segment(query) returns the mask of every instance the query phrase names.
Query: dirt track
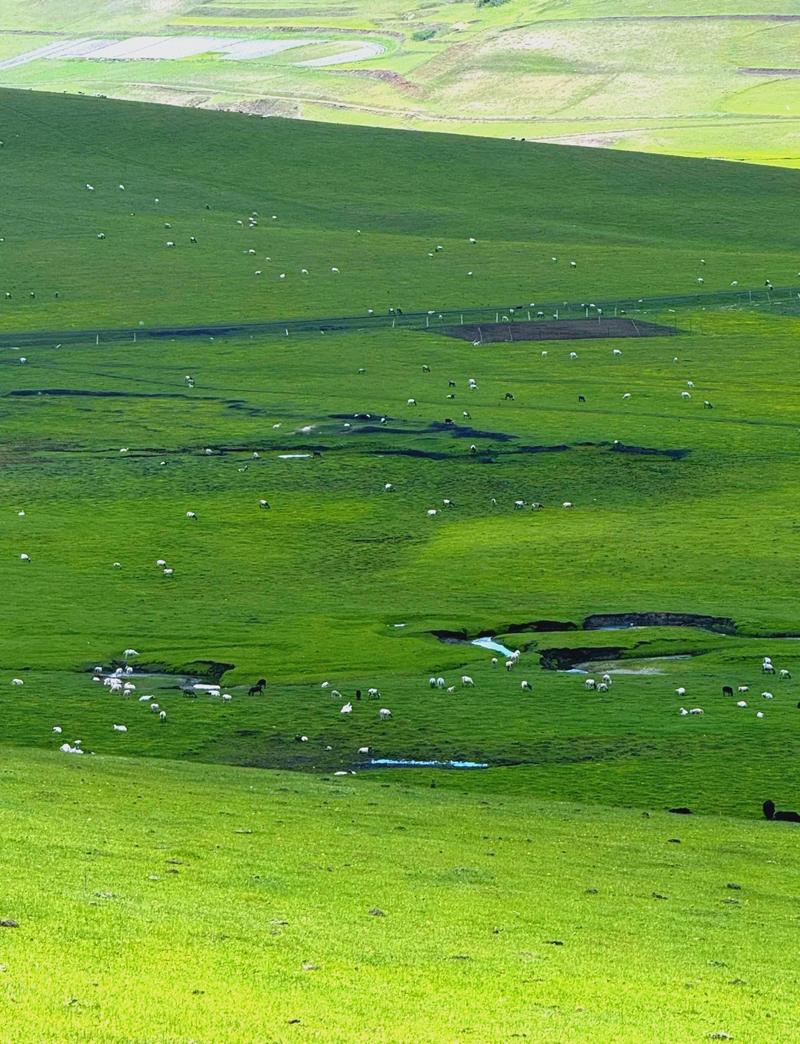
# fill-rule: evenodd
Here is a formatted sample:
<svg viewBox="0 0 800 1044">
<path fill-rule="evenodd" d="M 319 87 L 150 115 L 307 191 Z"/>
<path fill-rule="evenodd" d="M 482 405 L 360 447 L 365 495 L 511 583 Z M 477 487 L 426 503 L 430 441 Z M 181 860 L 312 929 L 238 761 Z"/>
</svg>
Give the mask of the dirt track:
<svg viewBox="0 0 800 1044">
<path fill-rule="evenodd" d="M 676 328 L 625 318 L 579 319 L 526 322 L 471 324 L 437 327 L 436 332 L 462 339 L 482 343 L 521 341 L 541 341 L 660 336 L 669 336 L 677 333 Z"/>
</svg>

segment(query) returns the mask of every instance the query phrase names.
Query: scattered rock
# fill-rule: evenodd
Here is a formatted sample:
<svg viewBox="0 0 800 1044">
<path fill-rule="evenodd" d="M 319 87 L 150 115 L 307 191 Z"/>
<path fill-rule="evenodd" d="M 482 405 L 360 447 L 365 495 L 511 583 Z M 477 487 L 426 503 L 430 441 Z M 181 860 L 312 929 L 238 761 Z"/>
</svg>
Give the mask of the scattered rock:
<svg viewBox="0 0 800 1044">
<path fill-rule="evenodd" d="M 385 917 L 386 915 L 382 910 L 376 907 L 369 910 L 369 915 L 376 917 Z"/>
<path fill-rule="evenodd" d="M 726 1032 L 722 1031 L 717 1031 L 712 1033 L 708 1034 L 708 1039 L 713 1040 L 731 1040 L 735 1039 L 731 1035 Z"/>
<path fill-rule="evenodd" d="M 667 811 L 674 814 L 687 815 L 691 815 L 692 811 L 688 807 L 680 806 L 667 809 Z"/>
<path fill-rule="evenodd" d="M 560 940 L 555 939 L 553 940 L 545 940 L 546 944 L 557 946 L 563 946 L 564 942 Z"/>
<path fill-rule="evenodd" d="M 591 887 L 584 890 L 584 894 L 590 895 L 594 895 L 598 894 L 599 890 L 596 888 Z"/>
<path fill-rule="evenodd" d="M 681 840 L 677 838 L 670 838 L 669 840 L 668 838 L 668 843 L 679 844 L 681 843 Z"/>
<path fill-rule="evenodd" d="M 19 928 L 19 923 L 12 919 L 6 919 L 4 920 L 0 920 L 0 928 Z"/>
<path fill-rule="evenodd" d="M 653 898 L 661 900 L 666 900 L 668 897 L 660 893 L 654 891 L 651 894 Z"/>
<path fill-rule="evenodd" d="M 737 890 L 741 890 L 742 886 L 737 883 L 730 882 L 726 884 L 726 889 Z"/>
<path fill-rule="evenodd" d="M 304 961 L 302 964 L 302 970 L 306 971 L 310 971 L 317 970 L 319 966 L 315 963 L 310 961 Z"/>
</svg>

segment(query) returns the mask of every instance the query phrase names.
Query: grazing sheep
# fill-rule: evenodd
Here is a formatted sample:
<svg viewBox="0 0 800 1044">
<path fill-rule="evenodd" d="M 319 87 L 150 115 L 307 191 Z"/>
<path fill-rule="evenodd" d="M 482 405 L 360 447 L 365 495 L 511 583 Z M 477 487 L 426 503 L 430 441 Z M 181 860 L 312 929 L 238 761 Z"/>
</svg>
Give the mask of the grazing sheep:
<svg viewBox="0 0 800 1044">
<path fill-rule="evenodd" d="M 24 683 L 23 679 L 17 678 L 16 677 L 11 680 L 11 684 L 15 686 L 22 686 L 25 684 Z"/>
<path fill-rule="evenodd" d="M 683 687 L 679 687 L 675 689 L 675 693 L 680 697 L 682 697 L 686 695 L 686 689 Z"/>
<path fill-rule="evenodd" d="M 601 682 L 596 685 L 596 692 L 607 692 L 609 688 L 608 684 L 604 682 Z"/>
<path fill-rule="evenodd" d="M 692 708 L 688 711 L 690 715 L 703 715 L 705 711 L 701 708 Z"/>
<path fill-rule="evenodd" d="M 584 683 L 584 685 L 587 690 L 591 690 L 595 689 L 596 685 L 596 680 L 592 678 L 587 678 Z"/>
<path fill-rule="evenodd" d="M 166 711 L 162 709 L 159 713 L 159 719 L 162 724 L 166 722 L 167 718 L 167 713 Z"/>
<path fill-rule="evenodd" d="M 791 679 L 792 676 L 790 671 L 786 669 L 781 669 L 779 672 L 780 679 L 785 680 Z"/>
<path fill-rule="evenodd" d="M 150 704 L 150 709 L 153 713 L 157 713 L 160 709 L 160 707 L 158 703 L 154 702 Z"/>
<path fill-rule="evenodd" d="M 113 730 L 117 732 L 124 733 L 128 731 L 126 725 L 113 724 Z"/>
<path fill-rule="evenodd" d="M 368 688 L 367 694 L 369 698 L 377 699 L 380 695 L 379 689 L 372 687 L 374 688 Z M 438 687 L 443 687 L 444 684 L 443 679 L 437 679 L 437 687 L 441 680 L 442 685 Z"/>
<path fill-rule="evenodd" d="M 737 702 L 736 706 L 742 708 L 746 708 L 749 706 L 748 705 L 747 701 L 741 700 Z"/>
<path fill-rule="evenodd" d="M 62 732 L 62 727 L 61 727 L 57 725 L 53 727 L 52 732 L 55 734 L 61 734 Z"/>
<path fill-rule="evenodd" d="M 524 691 L 529 691 L 533 688 L 528 680 L 523 680 L 521 683 L 521 689 Z"/>
<path fill-rule="evenodd" d="M 774 697 L 772 693 L 767 691 L 765 691 L 761 693 L 762 698 L 766 700 L 772 700 Z"/>
<path fill-rule="evenodd" d="M 340 710 L 340 714 L 348 714 L 352 713 L 353 708 L 352 703 L 348 702 L 342 706 Z"/>
<path fill-rule="evenodd" d="M 462 687 L 470 687 L 474 686 L 474 681 L 471 676 L 463 675 L 461 678 L 461 683 Z"/>
<path fill-rule="evenodd" d="M 745 685 L 739 685 L 737 689 L 738 693 L 747 693 L 749 690 L 749 686 Z"/>
<path fill-rule="evenodd" d="M 384 708 L 379 709 L 379 720 L 384 721 L 392 717 L 392 713 L 390 709 Z"/>
</svg>

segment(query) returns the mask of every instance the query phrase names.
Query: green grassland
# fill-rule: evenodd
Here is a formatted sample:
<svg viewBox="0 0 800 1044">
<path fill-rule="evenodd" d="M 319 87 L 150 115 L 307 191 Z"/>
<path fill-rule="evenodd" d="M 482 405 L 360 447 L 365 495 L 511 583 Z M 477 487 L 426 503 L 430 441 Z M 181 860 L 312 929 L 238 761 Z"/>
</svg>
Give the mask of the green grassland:
<svg viewBox="0 0 800 1044">
<path fill-rule="evenodd" d="M 93 329 L 452 307 L 689 293 L 797 283 L 798 255 L 791 221 L 798 174 L 762 167 L 283 121 L 34 93 L 0 93 L 0 162 L 0 412 L 0 717 L 3 890 L 0 925 L 0 1041 L 159 1041 L 558 1041 L 792 1040 L 797 1031 L 796 973 L 787 958 L 796 924 L 796 826 L 761 819 L 762 800 L 797 807 L 800 652 L 797 588 L 800 401 L 795 386 L 800 318 L 793 303 L 641 307 L 645 318 L 679 326 L 668 338 L 472 345 L 432 329 L 404 327 L 96 342 Z M 659 611 L 731 618 L 734 634 L 692 626 L 582 630 L 587 615 Z M 441 641 L 434 632 L 495 633 L 522 656 L 510 673 L 483 648 Z M 135 691 L 126 698 L 91 680 L 93 667 L 119 665 L 132 647 Z M 372 768 L 371 757 L 486 762 L 485 770 Z M 553 648 L 598 676 L 613 671 L 608 693 L 586 691 L 584 675 L 550 669 Z M 9 335 L 43 330 L 86 331 L 74 340 L 20 349 Z M 231 699 L 182 691 L 186 677 L 218 678 Z M 763 677 L 765 654 L 794 678 Z M 749 685 L 742 708 L 721 687 Z M 523 629 L 539 620 L 559 621 L 570 630 Z M 80 738 L 84 757 L 58 752 Z M 454 692 L 428 686 L 440 674 Z"/>
<path fill-rule="evenodd" d="M 326 121 L 561 142 L 636 151 L 716 157 L 798 167 L 797 59 L 800 24 L 794 0 L 716 0 L 700 10 L 685 0 L 665 4 L 578 2 L 514 0 L 480 7 L 471 0 L 427 3 L 391 0 L 347 4 L 316 0 L 293 7 L 280 0 L 239 3 L 175 0 L 144 5 L 125 0 L 112 6 L 84 0 L 79 5 L 53 0 L 32 4 L 11 0 L 4 5 L 0 61 L 64 39 L 119 38 L 147 33 L 158 36 L 195 35 L 241 39 L 312 39 L 312 46 L 247 61 L 222 61 L 209 53 L 179 60 L 141 61 L 39 58 L 0 69 L 0 86 L 101 94 L 130 99 Z M 384 49 L 380 55 L 326 67 L 302 67 L 302 61 L 336 53 L 343 41 L 373 43 Z"/>
<path fill-rule="evenodd" d="M 479 799 L 446 791 L 269 773 L 97 757 L 57 761 L 45 754 L 4 751 L 0 819 L 3 826 L 1 918 L 17 921 L 17 929 L 0 928 L 0 1005 L 3 1040 L 120 1042 L 319 1041 L 574 1041 L 705 1040 L 715 1033 L 756 1042 L 794 1039 L 797 1020 L 796 971 L 788 959 L 796 932 L 796 839 L 790 830 L 720 818 L 676 822 L 676 818 L 529 800 Z"/>
<path fill-rule="evenodd" d="M 399 306 L 406 310 L 666 293 L 719 289 L 798 282 L 798 250 L 790 217 L 796 202 L 797 176 L 788 171 L 696 161 L 481 140 L 304 123 L 301 134 L 293 122 L 74 98 L 6 91 L 0 95 L 0 127 L 5 193 L 0 201 L 1 251 L 0 321 L 6 331 L 357 314 Z M 259 215 L 257 228 L 247 223 L 254 210 Z"/>
</svg>

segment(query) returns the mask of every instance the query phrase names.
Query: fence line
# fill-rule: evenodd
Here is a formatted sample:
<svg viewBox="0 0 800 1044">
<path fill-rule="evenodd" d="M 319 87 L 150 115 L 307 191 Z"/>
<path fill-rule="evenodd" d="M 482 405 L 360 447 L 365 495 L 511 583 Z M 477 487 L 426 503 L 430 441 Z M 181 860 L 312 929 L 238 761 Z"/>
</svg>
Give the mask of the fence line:
<svg viewBox="0 0 800 1044">
<path fill-rule="evenodd" d="M 289 336 L 295 333 L 418 327 L 433 329 L 441 325 L 547 320 L 587 318 L 604 319 L 626 316 L 656 314 L 671 310 L 714 307 L 774 308 L 781 311 L 800 310 L 800 286 L 705 292 L 695 294 L 572 301 L 545 301 L 501 306 L 465 307 L 408 312 L 397 309 L 383 315 L 371 314 L 333 317 L 238 321 L 189 325 L 69 330 L 27 331 L 0 333 L 0 347 L 19 347 L 93 341 L 98 345 L 105 343 L 137 343 L 141 340 L 252 334 Z"/>
</svg>

